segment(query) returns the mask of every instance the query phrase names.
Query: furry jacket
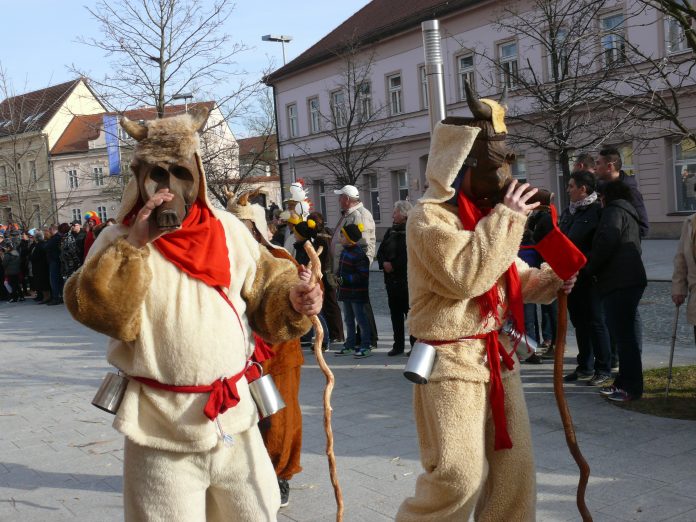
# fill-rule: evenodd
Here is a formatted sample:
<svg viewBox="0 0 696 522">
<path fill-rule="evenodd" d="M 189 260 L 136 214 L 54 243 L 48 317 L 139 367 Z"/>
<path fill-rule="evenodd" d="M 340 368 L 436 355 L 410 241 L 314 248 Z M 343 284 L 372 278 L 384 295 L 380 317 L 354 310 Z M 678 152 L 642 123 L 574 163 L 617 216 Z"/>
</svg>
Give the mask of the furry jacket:
<svg viewBox="0 0 696 522">
<path fill-rule="evenodd" d="M 678 246 L 674 259 L 674 269 L 672 279 L 672 295 L 679 295 L 688 296 L 687 307 L 687 320 L 689 324 L 696 325 L 696 298 L 693 296 L 696 289 L 696 214 L 686 219 L 683 224 Z"/>
</svg>

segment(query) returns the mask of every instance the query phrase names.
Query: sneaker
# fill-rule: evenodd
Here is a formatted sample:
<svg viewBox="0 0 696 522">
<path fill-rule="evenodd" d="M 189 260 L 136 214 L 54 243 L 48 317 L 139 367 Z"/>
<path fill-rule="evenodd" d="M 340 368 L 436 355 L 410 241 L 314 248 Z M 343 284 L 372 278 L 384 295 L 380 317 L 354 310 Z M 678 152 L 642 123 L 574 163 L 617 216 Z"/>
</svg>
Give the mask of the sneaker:
<svg viewBox="0 0 696 522">
<path fill-rule="evenodd" d="M 585 380 L 593 378 L 593 374 L 585 374 L 575 371 L 569 374 L 568 374 L 563 378 L 564 382 L 574 382 L 580 380 Z"/>
<path fill-rule="evenodd" d="M 280 507 L 285 507 L 289 505 L 289 495 L 290 489 L 288 480 L 283 479 L 278 479 L 278 485 L 279 487 L 281 500 Z"/>
<path fill-rule="evenodd" d="M 404 353 L 404 349 L 398 349 L 394 348 L 387 352 L 387 355 L 391 357 L 394 356 L 400 355 Z"/>
<path fill-rule="evenodd" d="M 372 355 L 372 349 L 368 348 L 366 349 L 361 349 L 356 351 L 354 355 L 354 358 L 363 358 L 368 357 Z"/>
<path fill-rule="evenodd" d="M 554 346 L 550 346 L 544 353 L 540 355 L 541 360 L 542 359 L 554 359 L 555 357 L 555 348 Z"/>
<path fill-rule="evenodd" d="M 612 366 L 611 368 L 611 372 L 614 374 L 618 374 L 619 372 L 619 366 Z"/>
<path fill-rule="evenodd" d="M 602 386 L 612 379 L 611 375 L 606 375 L 596 374 L 586 383 L 590 386 Z"/>
<path fill-rule="evenodd" d="M 334 354 L 337 356 L 345 356 L 352 355 L 356 353 L 356 350 L 353 348 L 344 348 Z"/>
<path fill-rule="evenodd" d="M 608 397 L 615 393 L 618 389 L 616 386 L 612 385 L 608 386 L 606 386 L 601 388 L 599 392 L 601 394 L 600 395 Z"/>
<path fill-rule="evenodd" d="M 535 353 L 530 356 L 525 360 L 523 362 L 527 364 L 543 364 L 543 360 L 541 356 Z"/>
<path fill-rule="evenodd" d="M 615 389 L 617 390 L 606 398 L 614 402 L 627 402 L 632 401 L 638 398 L 621 389 Z"/>
</svg>

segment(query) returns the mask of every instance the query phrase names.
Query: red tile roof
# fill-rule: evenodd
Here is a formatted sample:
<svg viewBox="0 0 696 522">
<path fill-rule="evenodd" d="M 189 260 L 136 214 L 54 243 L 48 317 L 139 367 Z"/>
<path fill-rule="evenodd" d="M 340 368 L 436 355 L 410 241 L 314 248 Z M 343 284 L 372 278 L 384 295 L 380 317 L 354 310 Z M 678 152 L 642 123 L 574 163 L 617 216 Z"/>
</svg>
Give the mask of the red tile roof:
<svg viewBox="0 0 696 522">
<path fill-rule="evenodd" d="M 250 154 L 258 154 L 264 152 L 264 150 L 269 151 L 274 151 L 276 147 L 276 138 L 274 133 L 273 135 L 251 137 L 237 140 L 239 148 L 239 155 L 244 156 Z"/>
<path fill-rule="evenodd" d="M 264 82 L 270 86 L 285 76 L 309 66 L 332 58 L 349 44 L 357 42 L 362 46 L 370 44 L 395 34 L 420 26 L 420 22 L 441 17 L 469 6 L 479 3 L 485 0 L 373 0 L 349 18 L 327 35 L 292 61 L 265 77 Z"/>
<path fill-rule="evenodd" d="M 85 152 L 89 150 L 88 142 L 98 137 L 100 129 L 103 125 L 103 115 L 115 113 L 101 113 L 99 114 L 75 116 L 51 150 L 51 155 Z M 121 114 L 132 120 L 148 120 L 157 118 L 156 110 L 153 106 L 126 111 Z M 169 116 L 184 113 L 186 105 L 171 105 L 165 107 L 165 115 Z M 211 111 L 215 105 L 214 101 L 189 103 L 189 107 L 205 106 Z"/>
</svg>

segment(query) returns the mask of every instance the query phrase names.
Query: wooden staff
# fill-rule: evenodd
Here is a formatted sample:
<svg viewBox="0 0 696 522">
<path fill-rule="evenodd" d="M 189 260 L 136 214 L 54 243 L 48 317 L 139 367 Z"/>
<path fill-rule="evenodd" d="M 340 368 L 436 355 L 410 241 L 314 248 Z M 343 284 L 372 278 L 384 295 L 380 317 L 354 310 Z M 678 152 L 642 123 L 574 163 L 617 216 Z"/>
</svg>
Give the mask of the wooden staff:
<svg viewBox="0 0 696 522">
<path fill-rule="evenodd" d="M 336 522 L 342 522 L 344 508 L 342 491 L 339 483 L 333 446 L 333 435 L 331 423 L 332 410 L 330 400 L 335 381 L 334 376 L 324 358 L 322 350 L 323 330 L 321 323 L 317 316 L 310 316 L 315 331 L 314 346 L 314 352 L 320 367 L 326 379 L 326 384 L 323 397 L 324 411 L 324 427 L 327 441 L 326 448 L 326 454 L 328 458 L 330 477 L 334 492 L 337 507 Z M 321 266 L 319 255 L 322 251 L 320 246 L 319 252 L 315 251 L 310 241 L 304 242 L 304 248 L 310 259 L 309 267 L 312 273 L 309 285 L 318 284 L 322 277 Z"/>
<path fill-rule="evenodd" d="M 585 494 L 590 472 L 590 468 L 579 449 L 571 416 L 565 396 L 563 385 L 563 366 L 567 328 L 567 295 L 561 289 L 557 295 L 558 303 L 558 319 L 554 359 L 554 370 L 553 379 L 555 396 L 565 433 L 567 445 L 580 471 L 580 477 L 577 490 L 576 499 L 577 506 L 582 518 L 583 522 L 592 522 L 592 517 L 585 502 Z"/>
</svg>

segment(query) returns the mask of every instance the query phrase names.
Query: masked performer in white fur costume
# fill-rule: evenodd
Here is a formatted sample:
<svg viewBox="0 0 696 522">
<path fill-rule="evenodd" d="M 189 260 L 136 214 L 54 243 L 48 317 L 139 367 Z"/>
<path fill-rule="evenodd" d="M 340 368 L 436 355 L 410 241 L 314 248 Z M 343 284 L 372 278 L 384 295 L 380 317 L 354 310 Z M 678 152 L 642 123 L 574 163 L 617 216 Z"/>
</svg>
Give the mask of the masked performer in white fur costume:
<svg viewBox="0 0 696 522">
<path fill-rule="evenodd" d="M 116 226 L 106 228 L 94 244 L 83 267 L 66 283 L 65 301 L 76 320 L 111 337 L 107 359 L 131 378 L 113 426 L 125 435 L 124 494 L 126 521 L 275 521 L 280 500 L 275 474 L 257 427 L 257 411 L 244 376 L 254 345 L 252 330 L 273 343 L 298 337 L 310 328 L 308 316 L 319 312 L 322 300 L 320 287 L 308 287 L 309 276 L 287 261 L 274 258 L 254 240 L 244 225 L 231 214 L 214 209 L 207 199 L 205 180 L 199 154 L 199 132 L 207 117 L 207 111 L 139 123 L 123 119 L 122 126 L 137 142 L 131 167 L 135 176 L 125 191 Z"/>
<path fill-rule="evenodd" d="M 476 521 L 503 522 L 535 521 L 535 475 L 529 422 L 519 374 L 519 363 L 506 336 L 497 332 L 505 321 L 513 318 L 519 331 L 523 326 L 522 301 L 550 303 L 560 287 L 571 288 L 574 280 L 563 283 L 547 265 L 533 270 L 517 257 L 527 215 L 537 204 L 528 202 L 537 190 L 525 191 L 530 187 L 510 182 L 509 162 L 514 156 L 505 149 L 504 109 L 494 101 L 475 99 L 474 119 L 448 118 L 434 128 L 426 174 L 430 187 L 409 214 L 407 229 L 409 291 L 410 295 L 409 329 L 414 337 L 437 348 L 437 359 L 428 383 L 414 387 L 414 408 L 424 473 L 418 476 L 415 495 L 402 502 L 396 520 L 400 522 L 466 522 L 473 512 Z"/>
</svg>

